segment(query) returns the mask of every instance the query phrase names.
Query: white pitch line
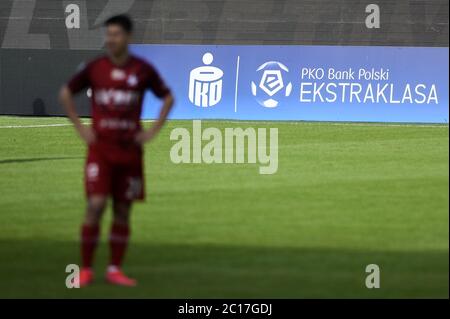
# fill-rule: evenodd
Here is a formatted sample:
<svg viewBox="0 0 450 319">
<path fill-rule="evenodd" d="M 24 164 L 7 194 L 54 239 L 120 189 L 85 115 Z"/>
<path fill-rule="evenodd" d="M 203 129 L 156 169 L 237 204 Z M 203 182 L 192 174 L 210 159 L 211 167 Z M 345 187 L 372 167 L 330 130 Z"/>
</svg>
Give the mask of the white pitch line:
<svg viewBox="0 0 450 319">
<path fill-rule="evenodd" d="M 0 126 L 0 130 L 2 128 L 34 128 L 53 127 L 58 127 L 71 126 L 74 124 L 68 123 L 61 123 L 55 124 L 57 123 L 53 124 L 43 124 L 23 125 L 12 125 Z M 154 120 L 142 120 L 141 122 L 145 123 L 150 122 L 154 122 Z M 90 122 L 82 122 L 82 124 L 90 124 Z"/>
<path fill-rule="evenodd" d="M 388 124 L 376 123 L 349 123 L 327 122 L 314 122 L 296 121 L 298 122 L 292 121 L 260 121 L 256 120 L 252 121 L 246 120 L 223 120 L 225 121 L 217 120 L 210 120 L 215 121 L 238 124 L 236 123 L 261 124 L 277 124 L 300 125 L 319 125 L 342 126 L 351 126 L 374 127 L 425 127 L 432 128 L 430 127 L 441 128 L 449 128 L 449 125 L 441 124 L 436 124 L 432 123 L 428 124 L 392 124 L 386 123 Z"/>
<path fill-rule="evenodd" d="M 306 122 L 298 121 L 300 122 L 288 121 L 290 122 L 282 121 L 262 121 L 254 120 L 256 121 L 240 120 L 203 120 L 209 122 L 215 122 L 241 124 L 255 124 L 274 125 L 278 124 L 299 125 L 305 125 L 340 126 L 349 126 L 372 127 L 414 127 L 437 128 L 448 128 L 448 125 L 436 124 L 397 124 L 365 123 L 348 123 L 326 122 Z M 57 127 L 71 126 L 74 124 L 68 123 L 62 123 L 58 124 L 46 124 L 24 125 L 14 125 L 0 126 L 0 129 L 5 128 L 34 128 Z M 154 120 L 142 120 L 141 122 L 145 123 L 154 122 Z M 190 121 L 188 120 L 172 120 L 175 121 Z M 82 124 L 89 124 L 89 122 L 86 122 Z"/>
<path fill-rule="evenodd" d="M 0 126 L 0 128 L 33 128 L 50 127 L 54 127 L 69 126 L 73 124 L 42 124 L 40 125 L 16 125 Z"/>
</svg>

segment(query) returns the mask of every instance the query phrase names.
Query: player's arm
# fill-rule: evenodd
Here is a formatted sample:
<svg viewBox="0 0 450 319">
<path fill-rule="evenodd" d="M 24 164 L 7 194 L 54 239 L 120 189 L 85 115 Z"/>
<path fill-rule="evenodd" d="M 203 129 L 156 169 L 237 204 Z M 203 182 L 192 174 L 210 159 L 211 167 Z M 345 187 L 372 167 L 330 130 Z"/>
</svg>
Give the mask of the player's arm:
<svg viewBox="0 0 450 319">
<path fill-rule="evenodd" d="M 89 144 L 95 142 L 95 134 L 91 127 L 86 125 L 82 124 L 76 110 L 76 105 L 74 99 L 74 95 L 86 88 L 90 86 L 89 74 L 90 72 L 91 64 L 86 65 L 82 64 L 77 73 L 70 79 L 68 83 L 61 88 L 59 96 L 60 103 L 62 104 L 66 114 L 72 123 L 73 123 L 76 130 L 80 136 L 85 142 Z"/>
<path fill-rule="evenodd" d="M 73 95 L 70 89 L 66 84 L 60 89 L 59 99 L 68 117 L 73 124 L 76 130 L 80 136 L 85 142 L 89 144 L 95 142 L 95 134 L 90 126 L 83 125 L 80 120 L 78 113 L 76 111 L 76 107 Z"/>
<path fill-rule="evenodd" d="M 156 136 L 163 126 L 173 106 L 174 102 L 174 98 L 169 89 L 164 82 L 156 70 L 152 66 L 148 65 L 148 72 L 149 76 L 147 86 L 156 96 L 160 98 L 163 102 L 160 113 L 158 118 L 148 130 L 139 132 L 136 136 L 136 142 L 142 144 L 149 141 Z"/>
<path fill-rule="evenodd" d="M 148 130 L 139 132 L 136 136 L 136 141 L 142 144 L 149 141 L 156 136 L 163 126 L 166 121 L 171 109 L 172 109 L 174 102 L 174 96 L 169 92 L 162 97 L 163 102 L 160 113 L 158 118 Z"/>
</svg>

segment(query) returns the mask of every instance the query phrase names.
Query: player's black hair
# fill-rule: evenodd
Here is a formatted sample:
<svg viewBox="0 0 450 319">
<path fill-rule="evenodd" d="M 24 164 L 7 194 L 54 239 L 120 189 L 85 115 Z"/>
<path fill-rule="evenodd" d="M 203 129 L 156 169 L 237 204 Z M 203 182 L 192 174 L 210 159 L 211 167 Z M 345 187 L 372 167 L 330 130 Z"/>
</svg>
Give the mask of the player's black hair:
<svg viewBox="0 0 450 319">
<path fill-rule="evenodd" d="M 131 19 L 128 15 L 124 14 L 119 14 L 121 15 L 116 15 L 111 17 L 104 22 L 104 26 L 106 27 L 112 25 L 119 25 L 124 30 L 128 33 L 131 33 L 133 30 L 133 23 Z"/>
</svg>

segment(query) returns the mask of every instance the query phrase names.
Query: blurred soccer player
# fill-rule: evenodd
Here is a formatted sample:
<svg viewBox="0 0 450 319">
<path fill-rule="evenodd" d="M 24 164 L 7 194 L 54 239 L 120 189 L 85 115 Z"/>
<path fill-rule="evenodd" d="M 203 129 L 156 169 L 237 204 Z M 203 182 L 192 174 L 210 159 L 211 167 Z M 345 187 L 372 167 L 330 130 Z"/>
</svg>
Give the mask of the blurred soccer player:
<svg viewBox="0 0 450 319">
<path fill-rule="evenodd" d="M 109 238 L 111 257 L 106 273 L 107 282 L 118 285 L 134 286 L 136 281 L 126 276 L 121 269 L 122 263 L 130 234 L 129 220 L 132 202 L 144 198 L 143 161 L 143 152 L 142 145 L 152 139 L 162 127 L 173 104 L 173 97 L 155 69 L 144 61 L 130 54 L 128 50 L 132 32 L 132 22 L 126 15 L 117 15 L 105 21 L 106 33 L 106 55 L 99 57 L 87 64 L 61 89 L 60 100 L 80 136 L 89 145 L 85 169 L 85 188 L 87 199 L 87 208 L 81 231 L 81 245 L 82 267 L 80 273 L 80 286 L 85 286 L 93 282 L 94 276 L 92 268 L 94 252 L 97 245 L 99 234 L 99 224 L 106 206 L 108 197 L 112 197 L 113 209 L 113 220 Z M 156 96 L 162 99 L 163 103 L 158 120 L 147 130 L 142 129 L 140 119 L 144 93 L 149 88 Z M 76 111 L 73 95 L 86 88 L 90 88 L 92 92 L 92 126 L 82 124 Z"/>
</svg>

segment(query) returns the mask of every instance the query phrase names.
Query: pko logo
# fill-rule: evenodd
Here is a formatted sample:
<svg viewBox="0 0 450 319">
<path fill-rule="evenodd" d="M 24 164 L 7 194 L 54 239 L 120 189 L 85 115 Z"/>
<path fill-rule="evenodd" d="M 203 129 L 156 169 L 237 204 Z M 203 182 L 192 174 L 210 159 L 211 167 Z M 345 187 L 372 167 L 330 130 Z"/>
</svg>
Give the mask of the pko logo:
<svg viewBox="0 0 450 319">
<path fill-rule="evenodd" d="M 203 55 L 202 61 L 205 65 L 194 69 L 190 72 L 189 87 L 189 100 L 195 105 L 201 107 L 207 107 L 216 105 L 221 100 L 222 94 L 222 83 L 223 71 L 216 67 L 210 65 L 213 61 L 213 55 L 208 52 Z"/>
<path fill-rule="evenodd" d="M 283 78 L 283 74 L 287 74 L 289 71 L 285 65 L 276 61 L 270 61 L 258 66 L 257 73 L 262 72 L 258 87 L 254 81 L 251 82 L 251 88 L 253 96 L 255 96 L 259 104 L 265 107 L 270 108 L 277 107 L 279 103 L 278 98 L 283 97 L 281 96 L 288 97 L 292 91 L 292 83 L 290 82 L 285 85 Z"/>
</svg>

